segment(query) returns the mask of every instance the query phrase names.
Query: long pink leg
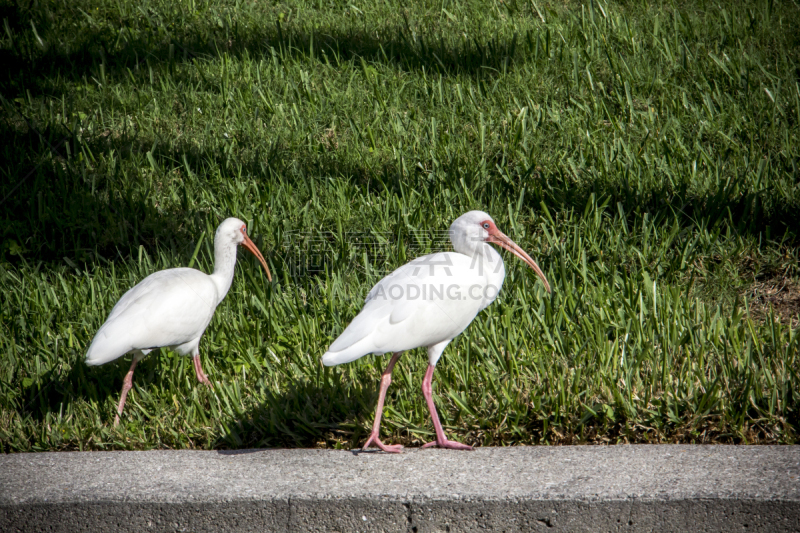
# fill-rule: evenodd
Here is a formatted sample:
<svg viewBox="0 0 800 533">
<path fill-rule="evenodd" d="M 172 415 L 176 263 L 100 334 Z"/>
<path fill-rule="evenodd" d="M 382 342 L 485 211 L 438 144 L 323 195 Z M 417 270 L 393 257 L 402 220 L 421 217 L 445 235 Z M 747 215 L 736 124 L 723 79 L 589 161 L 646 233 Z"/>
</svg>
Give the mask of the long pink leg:
<svg viewBox="0 0 800 533">
<path fill-rule="evenodd" d="M 434 426 L 436 435 L 436 440 L 423 445 L 423 448 L 434 446 L 445 448 L 460 450 L 473 450 L 472 446 L 467 445 L 454 441 L 448 440 L 445 435 L 436 410 L 432 395 L 432 379 L 435 366 L 429 365 L 424 378 L 422 386 L 422 390 L 429 409 Z"/>
<path fill-rule="evenodd" d="M 135 354 L 134 358 L 131 366 L 123 381 L 123 385 L 120 399 L 118 404 L 117 413 L 114 424 L 115 428 L 119 423 L 120 419 L 126 400 L 129 391 L 132 387 L 133 374 L 139 360 Z"/>
<path fill-rule="evenodd" d="M 210 387 L 212 387 L 212 384 L 205 373 L 204 373 L 201 365 L 199 353 L 198 353 L 193 356 L 193 361 L 198 381 L 205 384 Z"/>
<path fill-rule="evenodd" d="M 380 425 L 386 392 L 391 382 L 391 374 L 395 365 L 402 352 L 396 352 L 392 356 L 388 365 L 384 372 L 382 373 L 380 390 L 372 432 L 362 449 L 365 450 L 373 443 L 378 446 L 381 450 L 391 453 L 400 453 L 403 447 L 402 445 L 384 445 L 380 439 Z"/>
</svg>

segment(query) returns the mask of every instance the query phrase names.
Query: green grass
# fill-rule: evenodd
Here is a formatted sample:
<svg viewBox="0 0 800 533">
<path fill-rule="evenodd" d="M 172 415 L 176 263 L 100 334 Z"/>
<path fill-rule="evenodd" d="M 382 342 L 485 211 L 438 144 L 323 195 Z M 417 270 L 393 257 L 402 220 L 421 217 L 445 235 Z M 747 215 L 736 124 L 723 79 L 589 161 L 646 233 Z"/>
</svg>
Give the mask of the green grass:
<svg viewBox="0 0 800 533">
<path fill-rule="evenodd" d="M 384 358 L 369 357 L 341 367 L 322 368 L 319 357 L 358 311 L 369 288 L 383 273 L 441 244 L 433 238 L 466 209 L 483 209 L 542 265 L 554 290 L 549 297 L 526 266 L 507 256 L 508 277 L 498 300 L 447 348 L 435 375 L 434 394 L 449 437 L 478 445 L 649 442 L 796 443 L 800 397 L 798 230 L 800 226 L 800 6 L 794 2 L 489 1 L 286 2 L 78 0 L 0 1 L 0 154 L 0 451 L 286 446 L 349 447 L 362 443 L 370 428 Z M 114 408 L 129 359 L 90 369 L 82 362 L 85 351 L 116 300 L 135 283 L 158 269 L 190 265 L 211 270 L 213 228 L 228 215 L 245 219 L 277 278 L 270 285 L 254 259 L 242 256 L 231 291 L 219 308 L 200 346 L 205 368 L 215 385 L 213 391 L 197 384 L 190 359 L 156 351 L 140 364 L 120 427 L 113 429 Z M 383 425 L 384 441 L 414 445 L 431 439 L 432 429 L 419 386 L 428 360 L 418 349 L 401 357 L 388 397 Z M 351 244 L 358 231 L 384 244 L 373 249 Z"/>
</svg>

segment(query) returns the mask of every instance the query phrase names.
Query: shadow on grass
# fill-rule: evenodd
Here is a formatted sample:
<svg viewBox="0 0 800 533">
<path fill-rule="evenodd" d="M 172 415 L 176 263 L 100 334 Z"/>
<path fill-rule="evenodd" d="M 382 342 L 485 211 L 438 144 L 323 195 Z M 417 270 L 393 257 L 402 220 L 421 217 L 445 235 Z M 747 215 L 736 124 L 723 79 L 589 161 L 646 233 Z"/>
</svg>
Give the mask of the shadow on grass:
<svg viewBox="0 0 800 533">
<path fill-rule="evenodd" d="M 31 54 L 22 54 L 19 47 L 0 51 L 0 63 L 7 65 L 11 86 L 23 77 L 27 89 L 41 88 L 50 78 L 80 79 L 100 76 L 100 63 L 106 74 L 126 74 L 127 69 L 146 64 L 150 67 L 160 63 L 189 62 L 196 58 L 218 57 L 222 52 L 239 58 L 244 55 L 272 57 L 273 51 L 282 58 L 323 56 L 333 64 L 361 59 L 368 62 L 385 63 L 404 70 L 419 70 L 446 75 L 462 74 L 495 76 L 516 61 L 530 59 L 531 54 L 519 54 L 526 46 L 529 51 L 536 47 L 536 35 L 529 32 L 523 35 L 515 33 L 510 37 L 482 36 L 445 41 L 443 37 L 418 35 L 407 19 L 392 25 L 369 23 L 349 19 L 339 20 L 337 24 L 308 30 L 280 22 L 276 16 L 270 24 L 260 25 L 238 22 L 227 28 L 204 18 L 197 18 L 176 28 L 149 19 L 150 27 L 133 32 L 120 21 L 83 24 L 80 34 L 69 46 L 48 43 L 48 28 L 55 28 L 54 15 L 44 3 L 35 2 L 29 7 L 7 7 L 0 9 L 0 17 L 7 20 L 12 31 L 29 37 L 31 24 L 38 25 L 38 33 L 47 44 L 28 43 Z M 81 17 L 78 13 L 70 11 L 60 16 Z M 130 24 L 140 27 L 141 21 L 130 20 Z"/>
<path fill-rule="evenodd" d="M 21 116 L 12 115 L 0 120 L 0 142 L 11 156 L 0 185 L 0 200 L 10 196 L 0 207 L 0 260 L 16 261 L 15 251 L 30 261 L 61 261 L 65 256 L 76 262 L 130 255 L 142 244 L 149 248 L 156 244 L 183 251 L 196 236 L 191 232 L 206 226 L 205 213 L 195 210 L 185 197 L 163 209 L 159 181 L 168 181 L 164 175 L 148 181 L 138 174 L 121 176 L 125 161 L 134 157 L 146 161 L 148 151 L 160 168 L 170 168 L 175 161 L 184 161 L 199 176 L 209 161 L 222 169 L 228 157 L 220 146 L 206 151 L 185 141 L 160 143 L 123 132 L 96 132 L 78 141 L 68 126 L 35 133 Z M 443 41 L 416 35 L 408 22 L 395 22 L 393 27 L 349 21 L 307 31 L 292 25 L 259 26 L 236 24 L 226 28 L 197 17 L 178 31 L 152 22 L 135 33 L 123 32 L 124 21 L 87 25 L 69 46 L 52 43 L 37 51 L 30 29 L 33 21 L 46 41 L 50 26 L 56 36 L 59 32 L 47 2 L 17 3 L 0 6 L 0 14 L 15 34 L 28 36 L 0 54 L 8 76 L 0 84 L 2 94 L 59 94 L 58 79 L 75 80 L 101 76 L 100 64 L 106 75 L 127 75 L 128 69 L 145 63 L 159 67 L 200 57 L 217 57 L 223 52 L 236 56 L 297 57 L 325 56 L 333 63 L 361 58 L 406 69 L 453 75 L 493 76 L 515 61 L 532 61 L 533 35 Z M 517 198 L 525 187 L 525 205 L 537 211 L 542 202 L 552 209 L 583 209 L 591 195 L 620 205 L 632 219 L 647 211 L 656 217 L 671 217 L 674 212 L 688 222 L 731 220 L 738 232 L 761 233 L 769 226 L 773 236 L 800 230 L 800 209 L 786 202 L 777 188 L 749 185 L 745 176 L 733 176 L 729 183 L 719 183 L 714 193 L 702 194 L 664 182 L 640 188 L 614 176 L 576 182 L 561 168 L 521 169 L 509 177 L 514 183 L 493 179 L 475 199 L 480 203 L 496 197 Z M 307 157 L 275 144 L 240 162 L 244 173 L 261 178 L 290 181 L 311 176 L 343 178 L 360 183 L 379 182 L 390 191 L 399 192 L 402 187 L 433 192 L 441 183 L 416 174 L 400 178 L 392 161 L 372 169 L 354 160 L 340 160 L 333 156 Z M 450 184 L 473 183 L 474 161 L 456 158 L 444 164 L 442 180 Z M 107 154 L 113 149 L 120 162 L 111 168 L 103 158 L 91 168 L 68 158 L 66 140 L 73 153 Z M 777 158 L 773 175 L 794 175 L 796 162 Z M 254 138 L 238 139 L 243 146 L 259 145 Z M 75 9 L 65 8 L 64 16 L 83 17 Z M 503 160 L 499 154 L 486 165 L 491 169 Z"/>
<path fill-rule="evenodd" d="M 209 213 L 197 209 L 184 193 L 177 201 L 169 196 L 188 188 L 201 189 L 205 186 L 204 168 L 211 163 L 225 169 L 226 155 L 221 147 L 205 150 L 187 141 L 160 144 L 154 151 L 149 139 L 140 139 L 134 134 L 94 134 L 77 141 L 68 128 L 39 131 L 23 122 L 0 122 L 0 143 L 21 156 L 5 176 L 18 176 L 25 181 L 0 181 L 0 198 L 8 198 L 0 207 L 3 222 L 0 259 L 17 262 L 10 247 L 15 244 L 26 261 L 62 261 L 64 257 L 77 263 L 135 255 L 138 246 L 168 248 L 175 254 L 189 254 L 200 228 L 216 227 L 217 220 L 207 221 Z M 773 238 L 789 232 L 792 239 L 800 229 L 800 210 L 783 200 L 778 188 L 750 188 L 747 175 L 735 176 L 705 194 L 692 191 L 687 180 L 676 186 L 664 179 L 642 184 L 610 175 L 575 181 L 564 168 L 515 168 L 504 180 L 481 177 L 466 156 L 457 156 L 443 163 L 436 180 L 416 169 L 406 176 L 400 176 L 393 160 L 368 169 L 363 162 L 323 152 L 300 158 L 278 142 L 258 148 L 259 141 L 246 135 L 238 142 L 257 148 L 239 162 L 242 174 L 262 181 L 306 187 L 308 180 L 325 180 L 329 177 L 349 180 L 361 186 L 402 196 L 404 190 L 425 191 L 427 197 L 436 198 L 444 185 L 463 182 L 473 188 L 476 201 L 486 206 L 498 198 L 518 198 L 525 188 L 524 205 L 536 212 L 542 203 L 556 212 L 567 209 L 583 210 L 592 195 L 601 201 L 607 199 L 615 212 L 618 204 L 632 221 L 647 213 L 653 218 L 671 219 L 675 216 L 689 226 L 703 219 L 711 228 L 719 221 L 728 221 L 740 233 L 762 234 L 769 227 Z M 163 168 L 175 161 L 183 161 L 195 175 L 189 184 L 184 175 L 171 171 L 149 176 L 120 173 L 145 164 L 126 164 L 132 158 L 144 160 L 149 155 Z M 88 154 L 116 153 L 116 164 L 98 157 L 92 167 L 75 160 L 76 149 Z M 281 250 L 271 246 L 277 263 L 296 263 Z M 488 158 L 488 168 L 503 164 L 503 153 Z M 74 154 L 69 159 L 66 145 L 59 144 L 66 138 Z M 790 169 L 774 169 L 778 174 Z"/>
<path fill-rule="evenodd" d="M 359 387 L 348 387 L 333 374 L 329 379 L 321 379 L 316 384 L 313 379 L 297 381 L 281 392 L 266 390 L 266 399 L 255 408 L 225 427 L 227 433 L 218 439 L 214 447 L 231 449 L 254 448 L 334 448 L 351 449 L 360 445 L 368 434 L 361 429 L 372 419 L 377 399 L 379 381 L 365 377 Z"/>
<path fill-rule="evenodd" d="M 148 149 L 140 144 L 135 136 L 120 136 L 113 140 L 102 134 L 78 140 L 68 127 L 39 130 L 19 117 L 17 123 L 0 122 L 0 143 L 19 157 L 9 162 L 0 184 L 0 239 L 4 243 L 0 248 L 0 257 L 13 262 L 18 261 L 13 255 L 24 257 L 29 261 L 60 261 L 64 256 L 76 263 L 87 262 L 99 256 L 109 259 L 121 254 L 128 255 L 142 244 L 150 248 L 157 242 L 174 250 L 187 248 L 196 236 L 189 235 L 185 220 L 199 217 L 186 200 L 165 211 L 154 198 L 160 194 L 161 180 L 134 175 L 121 176 L 119 160 L 111 163 L 98 155 L 115 151 L 117 158 L 144 157 Z M 97 155 L 91 164 L 83 163 L 90 154 Z"/>
<path fill-rule="evenodd" d="M 18 407 L 14 410 L 23 418 L 29 417 L 42 423 L 48 414 L 66 411 L 68 406 L 77 399 L 81 399 L 93 402 L 99 405 L 106 405 L 108 398 L 112 397 L 115 405 L 118 400 L 125 374 L 130 365 L 130 358 L 121 358 L 116 362 L 98 367 L 88 367 L 81 358 L 74 362 L 69 370 L 64 373 L 54 369 L 48 370 L 31 383 L 25 383 L 17 400 Z M 137 384 L 143 385 L 152 380 L 152 375 L 148 381 L 146 370 L 135 377 Z M 113 413 L 110 413 L 111 418 L 113 422 Z M 146 368 L 143 362 L 142 367 Z"/>
<path fill-rule="evenodd" d="M 235 454 L 252 452 L 254 448 L 341 448 L 348 449 L 359 446 L 368 435 L 361 429 L 372 420 L 378 393 L 378 381 L 368 376 L 365 372 L 357 387 L 349 386 L 335 375 L 326 380 L 305 379 L 294 382 L 279 392 L 267 389 L 259 397 L 258 405 L 231 420 L 227 415 L 220 420 L 211 421 L 216 433 L 222 435 L 212 444 L 223 454 Z M 48 415 L 69 411 L 70 404 L 79 401 L 89 401 L 101 407 L 101 418 L 110 429 L 115 414 L 113 409 L 106 411 L 106 407 L 117 404 L 125 374 L 130 364 L 130 357 L 124 357 L 115 362 L 97 367 L 88 367 L 80 360 L 75 362 L 67 372 L 49 371 L 40 376 L 35 383 L 27 383 L 7 407 L 15 412 L 20 418 L 35 421 L 39 427 L 46 421 Z M 141 361 L 134 377 L 134 386 L 155 395 L 167 387 L 167 398 L 170 394 L 169 377 L 158 357 Z M 214 393 L 225 405 L 225 390 L 232 382 L 222 381 L 216 384 Z M 192 377 L 193 387 L 202 387 Z M 175 426 L 180 426 L 186 421 L 179 421 Z"/>
</svg>

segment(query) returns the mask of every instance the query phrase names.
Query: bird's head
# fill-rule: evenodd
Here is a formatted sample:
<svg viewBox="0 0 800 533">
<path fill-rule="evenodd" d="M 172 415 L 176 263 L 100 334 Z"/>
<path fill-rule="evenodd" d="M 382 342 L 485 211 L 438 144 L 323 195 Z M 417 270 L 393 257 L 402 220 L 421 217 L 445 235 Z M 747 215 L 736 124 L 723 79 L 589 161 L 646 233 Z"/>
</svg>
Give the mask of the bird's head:
<svg viewBox="0 0 800 533">
<path fill-rule="evenodd" d="M 456 250 L 474 250 L 477 242 L 483 242 L 496 244 L 508 250 L 531 267 L 543 282 L 548 292 L 553 292 L 544 274 L 536 262 L 522 249 L 501 231 L 497 227 L 491 216 L 482 211 L 471 211 L 462 215 L 452 223 L 449 231 L 451 240 Z"/>
<path fill-rule="evenodd" d="M 256 256 L 264 268 L 269 281 L 272 281 L 271 274 L 266 262 L 261 253 L 253 242 L 248 236 L 246 224 L 242 221 L 236 218 L 231 217 L 226 219 L 218 226 L 215 237 L 215 242 L 230 242 L 236 245 L 241 245 Z"/>
</svg>

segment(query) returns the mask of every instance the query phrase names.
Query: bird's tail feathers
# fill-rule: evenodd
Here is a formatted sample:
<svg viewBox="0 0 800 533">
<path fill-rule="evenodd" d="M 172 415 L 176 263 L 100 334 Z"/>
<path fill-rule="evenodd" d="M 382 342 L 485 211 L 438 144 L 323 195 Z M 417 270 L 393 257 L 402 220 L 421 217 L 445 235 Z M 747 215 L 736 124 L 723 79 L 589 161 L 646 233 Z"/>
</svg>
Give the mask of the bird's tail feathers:
<svg viewBox="0 0 800 533">
<path fill-rule="evenodd" d="M 120 354 L 118 355 L 112 352 L 100 353 L 90 351 L 86 357 L 85 363 L 89 366 L 98 366 L 107 363 L 116 359 L 120 357 L 125 354 Z"/>
<path fill-rule="evenodd" d="M 356 360 L 371 352 L 365 349 L 357 344 L 357 345 L 349 347 L 340 351 L 335 352 L 329 351 L 324 354 L 322 358 L 322 362 L 324 366 L 333 366 L 351 362 Z"/>
<path fill-rule="evenodd" d="M 88 366 L 96 366 L 104 364 L 119 358 L 123 356 L 134 348 L 130 344 L 119 341 L 116 337 L 107 335 L 106 332 L 101 329 L 96 335 L 87 351 L 85 361 Z"/>
</svg>

